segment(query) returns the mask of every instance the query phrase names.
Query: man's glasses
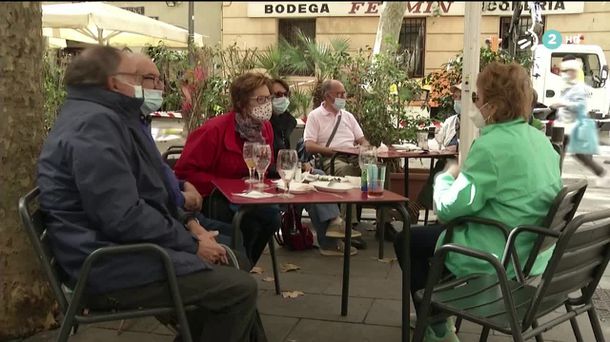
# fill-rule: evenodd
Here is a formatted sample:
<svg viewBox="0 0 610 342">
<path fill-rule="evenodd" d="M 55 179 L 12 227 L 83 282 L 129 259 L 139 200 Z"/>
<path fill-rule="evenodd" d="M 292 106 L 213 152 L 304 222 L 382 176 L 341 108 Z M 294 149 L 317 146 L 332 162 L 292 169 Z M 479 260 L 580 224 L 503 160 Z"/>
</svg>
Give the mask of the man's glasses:
<svg viewBox="0 0 610 342">
<path fill-rule="evenodd" d="M 250 97 L 250 99 L 255 99 L 258 104 L 264 104 L 271 101 L 275 97 L 272 95 L 268 96 L 266 96 Z"/>
<path fill-rule="evenodd" d="M 143 75 L 141 76 L 143 81 L 146 80 L 152 81 L 155 84 L 164 84 L 165 82 L 164 78 L 160 76 L 150 75 Z"/>
<path fill-rule="evenodd" d="M 289 97 L 289 92 L 285 92 L 277 91 L 279 92 L 276 92 L 272 95 L 276 98 L 287 97 Z"/>
</svg>

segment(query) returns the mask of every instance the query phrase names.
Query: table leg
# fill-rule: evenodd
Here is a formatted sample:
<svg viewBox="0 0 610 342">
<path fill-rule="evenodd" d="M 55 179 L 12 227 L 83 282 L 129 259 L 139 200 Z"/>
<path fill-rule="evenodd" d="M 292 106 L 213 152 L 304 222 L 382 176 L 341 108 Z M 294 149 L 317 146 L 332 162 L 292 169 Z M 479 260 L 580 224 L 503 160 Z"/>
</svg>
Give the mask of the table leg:
<svg viewBox="0 0 610 342">
<path fill-rule="evenodd" d="M 350 268 L 351 246 L 351 226 L 352 204 L 346 204 L 345 232 L 344 260 L 342 289 L 341 312 L 341 316 L 347 316 L 349 293 L 349 274 Z"/>
<path fill-rule="evenodd" d="M 409 216 L 403 204 L 397 203 L 392 206 L 399 212 L 403 220 L 403 243 L 404 245 L 402 259 L 404 260 L 402 272 L 402 329 L 401 333 L 402 337 L 402 342 L 410 342 L 410 302 L 411 298 L 410 289 L 411 274 L 410 245 L 410 225 Z"/>
<path fill-rule="evenodd" d="M 404 197 L 409 198 L 409 159 L 405 157 L 404 160 Z"/>
<path fill-rule="evenodd" d="M 281 291 L 280 286 L 279 279 L 279 275 L 277 261 L 276 257 L 274 240 L 274 236 L 271 236 L 268 243 L 271 258 L 272 258 L 273 269 L 274 279 L 275 290 L 277 295 L 279 295 Z"/>
<path fill-rule="evenodd" d="M 386 219 L 385 211 L 386 211 L 385 207 L 381 206 L 378 210 L 380 211 L 379 219 L 377 223 L 378 224 L 379 238 L 379 246 L 378 257 L 380 260 L 384 258 L 384 253 L 385 231 L 385 224 L 386 222 L 385 217 Z"/>
<path fill-rule="evenodd" d="M 430 164 L 429 177 L 433 177 L 433 171 L 434 163 L 435 159 L 433 158 L 430 159 Z M 426 225 L 428 224 L 429 214 L 429 210 L 427 207 L 425 210 L 424 225 Z"/>
</svg>

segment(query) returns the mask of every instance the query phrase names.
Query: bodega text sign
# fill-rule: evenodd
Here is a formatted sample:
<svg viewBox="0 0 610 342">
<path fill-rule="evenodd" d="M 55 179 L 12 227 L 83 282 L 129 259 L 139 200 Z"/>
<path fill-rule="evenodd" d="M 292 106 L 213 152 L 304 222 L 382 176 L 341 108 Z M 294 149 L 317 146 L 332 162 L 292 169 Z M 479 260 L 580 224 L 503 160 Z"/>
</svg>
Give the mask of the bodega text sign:
<svg viewBox="0 0 610 342">
<path fill-rule="evenodd" d="M 379 16 L 384 7 L 384 2 L 378 1 L 326 2 L 281 2 L 248 2 L 248 17 L 266 17 L 271 18 L 294 17 L 344 17 L 367 16 Z M 444 16 L 464 16 L 465 2 L 461 1 L 407 1 L 406 17 L 439 15 Z M 542 14 L 565 14 L 582 13 L 584 9 L 584 2 L 560 1 L 541 1 Z M 488 15 L 503 16 L 512 15 L 513 9 L 513 2 L 499 1 L 495 2 L 482 2 L 482 15 Z M 529 7 L 522 13 L 529 16 Z"/>
</svg>

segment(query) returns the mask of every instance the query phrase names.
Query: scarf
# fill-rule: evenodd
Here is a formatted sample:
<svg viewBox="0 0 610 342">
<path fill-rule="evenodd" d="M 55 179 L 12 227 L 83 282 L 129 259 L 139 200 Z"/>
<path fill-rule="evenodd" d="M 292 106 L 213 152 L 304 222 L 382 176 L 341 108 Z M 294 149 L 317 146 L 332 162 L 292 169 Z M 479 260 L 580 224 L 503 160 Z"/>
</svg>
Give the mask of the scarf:
<svg viewBox="0 0 610 342">
<path fill-rule="evenodd" d="M 251 116 L 246 114 L 236 113 L 236 131 L 243 140 L 249 142 L 266 143 L 262 135 L 262 131 L 263 123 L 255 119 Z"/>
</svg>

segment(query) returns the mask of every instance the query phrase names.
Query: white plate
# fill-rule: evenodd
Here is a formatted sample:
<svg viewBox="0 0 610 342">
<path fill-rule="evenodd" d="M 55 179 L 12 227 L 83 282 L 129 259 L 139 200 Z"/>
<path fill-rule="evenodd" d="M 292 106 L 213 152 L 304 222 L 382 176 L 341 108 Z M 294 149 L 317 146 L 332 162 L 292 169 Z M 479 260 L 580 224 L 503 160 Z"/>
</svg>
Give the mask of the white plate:
<svg viewBox="0 0 610 342">
<path fill-rule="evenodd" d="M 393 144 L 392 147 L 397 150 L 401 150 L 410 151 L 420 150 L 421 148 L 420 149 L 417 145 L 411 144 Z"/>
<path fill-rule="evenodd" d="M 291 182 L 289 189 L 289 193 L 296 194 L 305 194 L 314 190 L 314 187 L 310 184 Z M 277 186 L 279 190 L 283 191 L 285 190 L 284 183 L 280 181 L 277 185 Z"/>
<path fill-rule="evenodd" d="M 317 182 L 311 183 L 317 190 L 322 191 L 337 193 L 344 193 L 349 191 L 354 188 L 352 184 L 348 183 L 333 183 L 332 186 L 328 186 L 329 182 L 325 181 L 321 182 Z"/>
</svg>

